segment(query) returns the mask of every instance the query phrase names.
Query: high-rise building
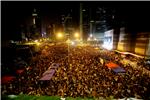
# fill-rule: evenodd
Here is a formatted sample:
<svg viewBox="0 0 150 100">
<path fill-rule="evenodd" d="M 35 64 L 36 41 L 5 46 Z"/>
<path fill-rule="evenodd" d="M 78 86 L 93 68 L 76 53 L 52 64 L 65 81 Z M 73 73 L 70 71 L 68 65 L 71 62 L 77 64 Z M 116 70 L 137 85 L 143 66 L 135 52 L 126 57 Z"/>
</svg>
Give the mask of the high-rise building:
<svg viewBox="0 0 150 100">
<path fill-rule="evenodd" d="M 26 30 L 25 32 L 26 28 L 24 25 L 21 25 L 20 29 L 21 27 L 21 37 L 22 41 L 26 40 Z"/>
<path fill-rule="evenodd" d="M 48 37 L 53 40 L 55 36 L 55 24 L 47 24 L 46 27 L 46 37 Z"/>
<path fill-rule="evenodd" d="M 74 29 L 72 15 L 72 10 L 70 10 L 70 13 L 69 11 L 67 15 L 62 15 L 61 19 L 62 17 L 62 24 L 64 33 L 67 38 L 69 35 L 69 38 L 73 38 Z"/>
<path fill-rule="evenodd" d="M 41 37 L 41 20 L 39 15 L 38 14 L 38 13 L 36 9 L 34 9 L 32 15 L 32 24 L 30 28 L 31 36 L 32 39 L 36 39 L 40 37 Z"/>
<path fill-rule="evenodd" d="M 90 20 L 89 13 L 89 9 L 85 6 L 83 6 L 82 13 L 83 20 L 82 25 L 82 29 L 83 27 L 82 31 L 82 35 L 83 41 L 86 41 L 88 37 L 88 34 L 90 34 L 90 22 L 89 24 Z"/>
<path fill-rule="evenodd" d="M 89 36 L 90 38 L 91 33 L 94 38 L 92 39 L 98 41 L 98 43 L 102 43 L 102 42 L 104 38 L 104 32 L 105 32 L 114 28 L 111 26 L 113 25 L 114 13 L 114 9 L 108 8 L 98 6 L 94 6 L 88 7 L 90 6 L 85 4 L 82 8 L 84 8 L 81 10 L 83 10 L 82 14 L 83 18 L 83 32 L 84 40 L 88 40 Z"/>
</svg>

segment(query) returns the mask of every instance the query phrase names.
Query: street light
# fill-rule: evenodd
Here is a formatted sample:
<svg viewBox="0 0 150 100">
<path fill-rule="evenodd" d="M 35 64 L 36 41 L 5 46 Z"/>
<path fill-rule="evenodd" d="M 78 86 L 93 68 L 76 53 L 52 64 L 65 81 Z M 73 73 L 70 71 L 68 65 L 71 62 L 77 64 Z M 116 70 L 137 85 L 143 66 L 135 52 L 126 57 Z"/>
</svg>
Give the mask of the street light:
<svg viewBox="0 0 150 100">
<path fill-rule="evenodd" d="M 37 40 L 33 41 L 36 43 L 39 41 Z"/>
<path fill-rule="evenodd" d="M 81 11 L 85 12 L 87 10 L 84 9 Z"/>
<path fill-rule="evenodd" d="M 88 41 L 90 41 L 91 40 L 89 36 Z"/>
<path fill-rule="evenodd" d="M 93 20 L 89 21 L 92 23 L 95 21 Z"/>
<path fill-rule="evenodd" d="M 62 33 L 58 33 L 57 36 L 57 38 L 62 38 L 63 37 Z"/>
<path fill-rule="evenodd" d="M 90 38 L 94 37 L 92 36 L 94 35 L 90 34 Z"/>
<path fill-rule="evenodd" d="M 41 44 L 38 42 L 35 44 L 38 46 Z"/>
<path fill-rule="evenodd" d="M 78 39 L 79 37 L 79 33 L 75 33 L 74 36 L 74 37 Z"/>
<path fill-rule="evenodd" d="M 74 45 L 76 43 L 72 41 L 71 44 Z"/>
</svg>

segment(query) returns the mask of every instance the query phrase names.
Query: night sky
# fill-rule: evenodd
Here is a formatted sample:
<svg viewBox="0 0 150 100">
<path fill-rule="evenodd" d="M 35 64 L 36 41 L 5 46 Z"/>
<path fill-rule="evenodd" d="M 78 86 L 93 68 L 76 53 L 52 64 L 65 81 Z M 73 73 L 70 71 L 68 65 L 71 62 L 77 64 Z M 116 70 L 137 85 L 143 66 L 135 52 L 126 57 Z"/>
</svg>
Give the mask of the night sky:
<svg viewBox="0 0 150 100">
<path fill-rule="evenodd" d="M 2 2 L 2 40 L 9 39 L 18 35 L 15 34 L 18 34 L 18 29 L 21 24 L 27 19 L 27 17 L 31 16 L 34 8 L 35 8 L 39 11 L 39 15 L 42 16 L 47 16 L 49 19 L 50 23 L 56 23 L 57 25 L 61 24 L 60 22 L 62 13 L 63 14 L 67 14 L 70 10 L 71 8 L 73 11 L 73 21 L 76 27 L 78 28 L 79 22 L 79 3 L 81 2 L 67 2 L 69 1 L 63 2 L 65 1 L 57 2 L 51 2 L 53 1 L 48 2 L 44 1 L 45 2 L 26 2 L 28 1 L 22 2 L 15 1 L 11 2 Z M 120 21 L 120 19 L 126 21 L 127 25 L 131 27 L 133 30 L 140 29 L 149 29 L 150 17 L 150 9 L 149 2 L 125 2 L 100 2 L 94 1 L 96 2 L 83 2 L 83 4 L 87 5 L 90 7 L 95 7 L 95 6 L 111 8 L 116 9 L 116 14 Z"/>
<path fill-rule="evenodd" d="M 18 28 L 19 28 L 21 24 L 23 24 L 25 20 L 27 20 L 28 17 L 32 16 L 33 9 L 36 8 L 38 13 L 40 17 L 47 17 L 50 22 L 50 23 L 54 23 L 58 25 L 58 27 L 61 23 L 61 15 L 63 14 L 67 15 L 70 11 L 72 8 L 73 12 L 73 22 L 74 22 L 76 26 L 78 26 L 79 16 L 79 4 L 77 3 L 71 2 L 73 3 L 65 2 L 60 2 L 62 3 L 54 2 L 2 2 L 2 39 L 9 39 L 13 36 L 14 38 L 14 34 L 18 34 Z"/>
</svg>

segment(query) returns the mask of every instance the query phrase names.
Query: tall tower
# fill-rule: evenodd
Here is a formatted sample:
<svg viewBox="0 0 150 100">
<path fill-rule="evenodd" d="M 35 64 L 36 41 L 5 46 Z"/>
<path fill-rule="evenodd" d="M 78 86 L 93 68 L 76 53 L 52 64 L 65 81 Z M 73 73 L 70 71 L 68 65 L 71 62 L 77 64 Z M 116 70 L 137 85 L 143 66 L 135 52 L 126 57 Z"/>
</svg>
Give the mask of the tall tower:
<svg viewBox="0 0 150 100">
<path fill-rule="evenodd" d="M 34 9 L 32 15 L 32 24 L 31 33 L 32 33 L 31 37 L 34 39 L 38 39 L 41 35 L 41 21 L 37 13 L 37 11 L 38 10 Z"/>
<path fill-rule="evenodd" d="M 63 30 L 67 38 L 70 37 L 68 38 L 72 38 L 73 33 L 72 35 L 74 28 L 73 27 L 72 14 L 72 9 L 68 12 L 67 16 L 63 15 L 62 15 L 61 19 L 62 17 L 62 22 Z"/>
<path fill-rule="evenodd" d="M 62 22 L 63 31 L 65 34 L 65 15 L 63 15 L 61 16 L 62 20 L 61 18 Z"/>
<path fill-rule="evenodd" d="M 34 9 L 32 14 L 33 20 L 32 18 L 33 24 L 34 25 L 36 25 L 36 20 L 37 16 L 36 9 Z"/>
</svg>

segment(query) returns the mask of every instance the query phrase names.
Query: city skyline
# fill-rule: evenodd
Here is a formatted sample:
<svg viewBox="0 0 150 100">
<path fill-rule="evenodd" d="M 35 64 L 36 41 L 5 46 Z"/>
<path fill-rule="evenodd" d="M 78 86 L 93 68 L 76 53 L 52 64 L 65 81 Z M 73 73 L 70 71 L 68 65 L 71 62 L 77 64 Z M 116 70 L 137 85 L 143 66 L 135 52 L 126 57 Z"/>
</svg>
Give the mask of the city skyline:
<svg viewBox="0 0 150 100">
<path fill-rule="evenodd" d="M 73 11 L 72 15 L 74 28 L 76 28 L 76 30 L 79 30 L 79 16 L 80 12 L 79 11 L 80 3 L 83 3 L 83 9 L 85 9 L 87 5 L 87 8 L 90 9 L 90 8 L 95 9 L 96 7 L 103 8 L 110 10 L 114 10 L 115 14 L 115 20 L 123 26 L 127 26 L 134 31 L 135 30 L 139 27 L 140 27 L 142 31 L 148 29 L 146 23 L 150 22 L 148 18 L 149 18 L 149 15 L 146 13 L 150 10 L 147 8 L 149 8 L 147 4 L 140 5 L 135 3 L 135 4 L 127 2 L 128 3 L 116 2 L 43 2 L 37 1 L 39 2 L 3 2 L 2 5 L 2 28 L 2 39 L 6 37 L 7 38 L 10 36 L 15 38 L 14 34 L 18 34 L 19 32 L 18 28 L 26 22 L 27 23 L 29 22 L 28 18 L 32 16 L 33 9 L 37 9 L 38 14 L 42 21 L 44 18 L 48 18 L 45 20 L 50 24 L 56 24 L 57 28 L 57 30 L 61 29 L 62 25 L 61 20 L 61 16 L 63 15 L 67 16 L 67 15 L 71 10 Z M 97 18 L 98 18 L 102 16 L 104 15 L 102 15 L 97 16 L 96 14 Z M 94 16 L 96 15 L 92 15 L 92 17 L 94 20 Z M 110 15 L 111 12 L 106 15 Z M 138 22 L 140 24 L 135 24 Z M 8 29 L 9 27 L 9 31 Z"/>
<path fill-rule="evenodd" d="M 34 99 L 43 100 L 47 99 L 52 100 L 57 99 L 66 100 L 93 100 L 97 99 L 110 100 L 130 99 L 145 100 L 150 100 L 150 96 L 149 94 L 150 90 L 149 86 L 150 82 L 150 18 L 150 7 L 148 2 L 124 2 L 112 1 L 108 2 L 104 1 L 72 1 L 61 1 L 57 2 L 51 1 L 36 1 L 27 2 L 29 1 L 14 2 L 10 1 L 8 2 L 2 1 L 2 13 L 1 49 L 2 53 L 1 68 L 2 72 L 1 77 L 1 98 L 10 100 L 11 99 L 17 100 Z"/>
</svg>

